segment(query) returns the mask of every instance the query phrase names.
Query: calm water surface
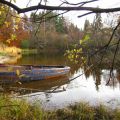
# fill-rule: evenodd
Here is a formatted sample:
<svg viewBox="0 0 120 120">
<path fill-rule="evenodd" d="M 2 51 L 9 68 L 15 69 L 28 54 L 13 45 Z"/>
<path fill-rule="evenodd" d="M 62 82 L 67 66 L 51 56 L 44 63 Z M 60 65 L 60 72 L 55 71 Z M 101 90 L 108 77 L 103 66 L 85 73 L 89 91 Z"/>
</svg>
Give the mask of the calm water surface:
<svg viewBox="0 0 120 120">
<path fill-rule="evenodd" d="M 97 68 L 97 69 L 93 71 L 89 71 L 78 78 L 72 81 L 69 81 L 69 79 L 73 78 L 81 74 L 85 71 L 84 69 L 79 67 L 79 65 L 75 65 L 70 63 L 66 60 L 64 56 L 60 55 L 32 55 L 30 56 L 24 56 L 18 60 L 15 64 L 26 64 L 45 65 L 68 65 L 72 68 L 69 75 L 70 76 L 57 79 L 47 80 L 43 80 L 36 82 L 24 83 L 20 85 L 14 85 L 9 89 L 16 89 L 14 88 L 20 89 L 20 91 L 22 95 L 22 97 L 29 98 L 29 100 L 34 101 L 38 101 L 42 102 L 44 108 L 48 109 L 61 108 L 71 104 L 73 104 L 77 102 L 84 101 L 88 102 L 92 105 L 97 105 L 101 103 L 114 108 L 115 107 L 120 107 L 120 71 L 118 70 L 114 70 L 115 76 L 114 82 L 111 80 L 109 84 L 107 86 L 106 84 L 109 78 L 109 70 L 104 67 L 101 69 Z M 55 93 L 48 93 L 48 91 L 52 91 L 56 86 L 61 86 L 53 92 Z"/>
</svg>

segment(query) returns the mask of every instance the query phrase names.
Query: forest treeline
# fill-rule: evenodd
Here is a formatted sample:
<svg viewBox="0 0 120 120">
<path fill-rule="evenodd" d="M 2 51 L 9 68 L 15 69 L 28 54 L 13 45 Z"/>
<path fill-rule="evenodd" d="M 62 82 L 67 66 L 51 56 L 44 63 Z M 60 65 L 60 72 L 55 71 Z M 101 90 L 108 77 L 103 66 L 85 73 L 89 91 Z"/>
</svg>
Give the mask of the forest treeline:
<svg viewBox="0 0 120 120">
<path fill-rule="evenodd" d="M 78 46 L 84 50 L 84 52 L 91 52 L 104 46 L 109 40 L 113 30 L 113 26 L 108 25 L 110 26 L 105 27 L 102 21 L 101 13 L 97 13 L 92 23 L 91 23 L 86 19 L 84 24 L 84 28 L 80 29 L 72 23 L 62 15 L 58 16 L 57 12 L 48 11 L 44 11 L 37 13 L 31 13 L 31 15 L 30 16 L 24 15 L 22 17 L 18 15 L 15 11 L 6 6 L 2 5 L 0 5 L 0 42 L 1 44 L 5 44 L 9 46 L 15 46 L 23 49 L 27 48 L 28 49 L 36 49 L 40 52 L 44 51 L 55 52 L 64 52 L 68 49 L 72 49 L 76 46 Z M 119 29 L 114 38 L 115 40 L 111 42 L 112 44 L 117 42 L 117 36 L 118 38 Z"/>
<path fill-rule="evenodd" d="M 38 14 L 30 13 L 32 14 L 28 17 L 27 15 L 22 16 L 22 18 L 13 10 L 8 7 L 1 5 L 0 8 L 0 40 L 1 44 L 5 44 L 9 46 L 15 46 L 21 48 L 26 48 L 30 49 L 37 48 L 39 52 L 40 51 L 47 50 L 54 52 L 55 51 L 64 51 L 70 47 L 74 44 L 77 43 L 80 38 L 82 38 L 83 32 L 83 31 L 78 28 L 73 23 L 69 22 L 66 18 L 61 15 L 62 16 L 57 16 L 57 13 L 49 11 L 39 12 Z"/>
<path fill-rule="evenodd" d="M 61 15 L 62 16 L 57 16 L 57 13 L 49 11 L 45 11 L 38 14 L 34 14 L 34 13 L 31 14 L 30 19 L 32 20 L 31 29 L 31 34 L 32 36 L 30 40 L 32 44 L 31 48 L 32 47 L 38 48 L 38 50 L 45 50 L 53 52 L 62 51 L 60 52 L 64 51 L 73 45 L 78 43 L 78 42 L 81 37 L 82 39 L 83 31 L 81 30 L 76 26 L 72 23 L 67 20 L 66 18 Z"/>
</svg>

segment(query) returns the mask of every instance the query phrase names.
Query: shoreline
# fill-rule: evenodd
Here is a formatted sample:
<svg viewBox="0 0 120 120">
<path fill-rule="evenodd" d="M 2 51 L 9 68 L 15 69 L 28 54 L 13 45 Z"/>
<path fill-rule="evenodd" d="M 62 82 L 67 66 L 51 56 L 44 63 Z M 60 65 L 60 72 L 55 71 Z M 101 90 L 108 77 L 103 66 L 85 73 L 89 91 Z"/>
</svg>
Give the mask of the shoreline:
<svg viewBox="0 0 120 120">
<path fill-rule="evenodd" d="M 14 56 L 6 55 L 0 55 L 0 64 L 13 64 L 17 63 L 18 59 L 19 59 L 23 56 L 21 54 L 19 55 Z"/>
<path fill-rule="evenodd" d="M 10 56 L 5 56 L 1 55 L 0 58 L 0 64 L 4 64 L 6 62 L 10 60 Z"/>
<path fill-rule="evenodd" d="M 69 105 L 69 106 L 62 109 L 60 109 L 52 111 L 49 110 L 47 111 L 43 109 L 42 110 L 41 104 L 38 104 L 37 101 L 33 105 L 29 103 L 24 99 L 19 100 L 17 99 L 12 99 L 11 101 L 11 98 L 5 96 L 1 96 L 0 99 L 0 101 L 3 101 L 0 103 L 1 109 L 2 107 L 0 114 L 0 119 L 3 120 L 4 117 L 4 120 L 14 120 L 12 119 L 21 120 L 25 120 L 29 119 L 31 120 L 35 119 L 36 120 L 120 120 L 120 109 L 118 108 L 114 109 L 114 110 L 101 104 L 101 105 L 94 107 L 95 106 L 90 106 L 89 103 L 83 102 L 78 103 L 74 105 Z M 2 109 L 6 107 L 9 108 L 10 106 L 10 109 Z"/>
</svg>

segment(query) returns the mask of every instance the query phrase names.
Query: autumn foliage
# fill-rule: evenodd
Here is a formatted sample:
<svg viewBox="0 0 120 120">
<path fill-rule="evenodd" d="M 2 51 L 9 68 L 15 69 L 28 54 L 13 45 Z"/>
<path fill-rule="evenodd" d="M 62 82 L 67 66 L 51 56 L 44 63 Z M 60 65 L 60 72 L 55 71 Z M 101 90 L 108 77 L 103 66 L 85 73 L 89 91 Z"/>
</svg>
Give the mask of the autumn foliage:
<svg viewBox="0 0 120 120">
<path fill-rule="evenodd" d="M 83 36 L 83 32 L 76 27 L 78 26 L 76 26 L 70 22 L 65 17 L 61 16 L 57 16 L 57 13 L 55 12 L 45 11 L 47 12 L 41 12 L 34 15 L 34 13 L 31 13 L 31 15 L 29 19 L 26 15 L 22 16 L 19 16 L 15 11 L 8 7 L 3 5 L 0 5 L 0 42 L 8 45 L 9 46 L 13 46 L 21 48 L 36 48 L 40 51 L 42 51 L 44 47 L 46 50 L 59 51 L 63 51 L 63 52 L 74 44 L 78 43 L 80 38 Z M 55 16 L 57 17 L 52 17 Z"/>
<path fill-rule="evenodd" d="M 12 10 L 8 7 L 1 5 L 0 6 L 0 42 L 1 42 L 10 46 L 13 46 L 20 47 L 21 41 L 29 38 L 29 30 L 25 28 L 25 19 L 21 19 L 19 15 L 14 11 Z"/>
</svg>

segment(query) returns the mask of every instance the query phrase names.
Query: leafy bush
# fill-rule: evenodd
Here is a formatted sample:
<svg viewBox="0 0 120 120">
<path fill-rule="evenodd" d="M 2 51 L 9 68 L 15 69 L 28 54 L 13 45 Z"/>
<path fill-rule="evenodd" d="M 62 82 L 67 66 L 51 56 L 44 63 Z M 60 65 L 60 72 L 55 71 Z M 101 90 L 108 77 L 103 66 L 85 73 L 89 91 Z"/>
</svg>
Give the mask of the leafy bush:
<svg viewBox="0 0 120 120">
<path fill-rule="evenodd" d="M 21 48 L 26 49 L 24 48 L 29 48 L 30 47 L 30 43 L 29 40 L 22 40 L 21 43 Z"/>
</svg>

